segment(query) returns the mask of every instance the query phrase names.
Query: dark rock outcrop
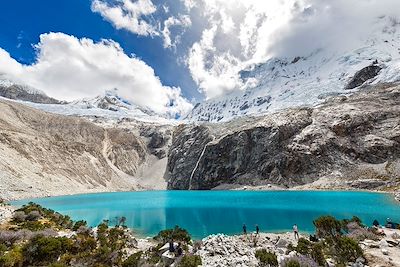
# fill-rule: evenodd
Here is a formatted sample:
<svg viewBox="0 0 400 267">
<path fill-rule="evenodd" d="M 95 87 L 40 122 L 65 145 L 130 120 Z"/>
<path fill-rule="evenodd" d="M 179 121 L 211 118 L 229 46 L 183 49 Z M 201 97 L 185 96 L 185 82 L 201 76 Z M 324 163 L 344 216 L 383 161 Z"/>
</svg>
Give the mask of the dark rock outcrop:
<svg viewBox="0 0 400 267">
<path fill-rule="evenodd" d="M 345 89 L 353 89 L 362 85 L 367 81 L 377 76 L 381 70 L 383 68 L 378 65 L 374 64 L 366 67 L 355 73 L 353 77 L 346 86 Z"/>
<path fill-rule="evenodd" d="M 399 180 L 400 174 L 399 162 L 400 154 L 400 87 L 376 86 L 348 97 L 342 96 L 333 98 L 317 108 L 305 108 L 288 110 L 262 117 L 244 118 L 221 124 L 204 124 L 200 126 L 189 125 L 181 126 L 174 131 L 166 174 L 169 189 L 210 189 L 224 184 L 255 185 L 275 184 L 288 187 L 310 183 L 322 177 L 345 176 L 349 179 L 359 179 L 363 178 L 384 180 L 383 184 L 376 182 L 371 186 L 381 186 L 389 181 Z M 375 170 L 367 174 L 360 171 L 370 167 Z M 383 168 L 384 176 L 374 169 Z M 392 166 L 389 173 L 387 166 L 390 162 Z"/>
</svg>

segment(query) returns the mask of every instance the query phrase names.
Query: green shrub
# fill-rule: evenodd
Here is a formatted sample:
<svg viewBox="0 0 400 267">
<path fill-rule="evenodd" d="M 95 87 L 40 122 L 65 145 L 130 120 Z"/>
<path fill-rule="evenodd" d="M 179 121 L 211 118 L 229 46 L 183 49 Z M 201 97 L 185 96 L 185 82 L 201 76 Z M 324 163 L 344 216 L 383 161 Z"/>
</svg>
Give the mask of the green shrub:
<svg viewBox="0 0 400 267">
<path fill-rule="evenodd" d="M 191 241 L 191 237 L 187 230 L 183 229 L 178 226 L 176 226 L 172 229 L 167 229 L 159 232 L 157 236 L 154 237 L 154 239 L 158 240 L 164 243 L 170 240 L 171 239 L 175 241 L 181 241 L 187 243 L 188 243 Z"/>
<path fill-rule="evenodd" d="M 363 255 L 362 249 L 361 248 L 356 241 L 348 237 L 344 236 L 339 238 L 338 238 L 333 248 L 335 260 L 339 263 L 341 263 L 354 262 L 355 260 Z"/>
<path fill-rule="evenodd" d="M 142 254 L 141 250 L 140 252 L 135 253 L 130 256 L 122 263 L 122 267 L 139 267 L 140 262 Z"/>
<path fill-rule="evenodd" d="M 73 225 L 73 223 L 69 216 L 65 215 L 63 215 L 50 209 L 47 209 L 39 205 L 32 202 L 31 202 L 26 205 L 22 206 L 20 209 L 16 210 L 16 214 L 18 211 L 19 217 L 19 221 L 23 221 L 26 219 L 22 220 L 22 212 L 25 216 L 25 218 L 29 218 L 33 220 L 35 220 L 41 217 L 45 218 L 57 227 L 63 229 L 71 229 Z M 18 222 L 15 217 L 14 216 L 14 221 Z M 22 226 L 25 227 L 25 225 Z"/>
<path fill-rule="evenodd" d="M 162 243 L 154 247 L 153 247 L 146 251 L 146 256 L 147 262 L 154 265 L 160 262 L 161 258 L 159 253 L 159 249 L 164 245 Z"/>
<path fill-rule="evenodd" d="M 71 240 L 65 237 L 45 237 L 40 235 L 33 238 L 27 243 L 23 249 L 23 253 L 26 261 L 30 264 L 34 265 L 36 264 L 43 265 L 47 265 L 54 262 L 64 253 L 71 248 L 72 242 Z"/>
<path fill-rule="evenodd" d="M 317 232 L 317 236 L 325 238 L 329 237 L 331 238 L 335 238 L 341 234 L 342 223 L 333 217 L 331 216 L 322 216 L 318 218 L 312 223 L 315 225 Z"/>
<path fill-rule="evenodd" d="M 11 267 L 18 266 L 22 266 L 24 259 L 22 252 L 21 247 L 17 246 L 11 250 L 4 254 L 5 255 L 0 256 L 0 266 L 5 267 Z"/>
<path fill-rule="evenodd" d="M 75 231 L 76 231 L 82 226 L 87 226 L 87 222 L 83 220 L 78 220 L 80 221 L 76 221 L 73 226 L 72 230 Z"/>
<path fill-rule="evenodd" d="M 196 266 L 202 265 L 201 257 L 197 255 L 184 255 L 181 260 L 178 266 L 181 267 L 198 267 Z"/>
<path fill-rule="evenodd" d="M 283 267 L 301 267 L 300 263 L 296 260 L 292 259 L 290 260 L 286 263 L 285 264 Z"/>
<path fill-rule="evenodd" d="M 261 249 L 256 251 L 255 256 L 259 261 L 260 262 L 260 266 L 278 266 L 278 263 L 276 254 L 269 252 L 265 249 Z"/>
<path fill-rule="evenodd" d="M 304 238 L 300 238 L 298 241 L 298 243 L 294 250 L 301 254 L 306 255 L 310 254 L 312 243 L 306 239 Z"/>
<path fill-rule="evenodd" d="M 324 247 L 324 244 L 321 242 L 316 243 L 312 244 L 310 255 L 312 259 L 313 259 L 317 262 L 319 266 L 325 266 L 326 264 L 326 262 L 323 251 Z"/>
</svg>

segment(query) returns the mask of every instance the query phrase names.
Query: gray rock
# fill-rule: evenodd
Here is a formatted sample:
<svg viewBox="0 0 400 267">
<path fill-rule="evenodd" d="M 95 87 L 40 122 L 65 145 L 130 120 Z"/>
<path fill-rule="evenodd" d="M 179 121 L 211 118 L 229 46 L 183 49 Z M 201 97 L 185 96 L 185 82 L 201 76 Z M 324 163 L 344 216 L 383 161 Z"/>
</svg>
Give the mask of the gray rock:
<svg viewBox="0 0 400 267">
<path fill-rule="evenodd" d="M 367 81 L 377 76 L 381 70 L 383 68 L 377 65 L 371 65 L 366 67 L 355 73 L 353 77 L 349 82 L 345 88 L 348 89 L 353 89 L 362 85 Z"/>
<path fill-rule="evenodd" d="M 400 127 L 400 87 L 387 85 L 376 86 L 354 94 L 346 98 L 333 98 L 317 108 L 298 108 L 258 117 L 240 118 L 226 123 L 193 125 L 181 125 L 174 130 L 166 174 L 169 189 L 210 189 L 223 185 L 255 186 L 268 184 L 289 187 L 310 183 L 322 177 L 338 177 L 333 173 L 338 173 L 350 181 L 348 186 L 367 189 L 377 189 L 387 186 L 394 186 L 399 183 L 396 179 L 400 174 Z M 379 164 L 387 164 L 384 168 L 378 168 Z"/>
</svg>

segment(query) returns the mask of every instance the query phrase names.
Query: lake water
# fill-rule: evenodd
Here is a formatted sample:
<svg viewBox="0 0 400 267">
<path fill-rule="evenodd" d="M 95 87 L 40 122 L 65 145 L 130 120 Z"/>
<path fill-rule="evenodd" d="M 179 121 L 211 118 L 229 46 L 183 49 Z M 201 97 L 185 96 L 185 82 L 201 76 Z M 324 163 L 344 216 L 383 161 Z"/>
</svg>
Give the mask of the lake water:
<svg viewBox="0 0 400 267">
<path fill-rule="evenodd" d="M 248 231 L 253 231 L 256 224 L 260 226 L 260 231 L 271 232 L 277 232 L 290 230 L 295 222 L 299 227 L 299 231 L 310 232 L 314 231 L 312 221 L 322 215 L 332 215 L 338 218 L 350 218 L 355 215 L 361 218 L 365 224 L 371 225 L 374 218 L 383 224 L 388 216 L 395 221 L 400 221 L 400 205 L 390 194 L 369 193 L 365 192 L 285 191 L 147 191 L 145 192 L 124 192 L 75 195 L 15 201 L 11 204 L 21 205 L 32 201 L 62 213 L 70 215 L 74 220 L 85 220 L 92 226 L 97 226 L 103 219 L 108 219 L 112 222 L 117 217 L 125 216 L 127 220 L 127 226 L 134 229 L 140 236 L 154 236 L 161 230 L 178 225 L 188 230 L 195 239 L 201 238 L 214 233 L 236 234 L 241 232 L 243 223 L 247 225 Z"/>
</svg>

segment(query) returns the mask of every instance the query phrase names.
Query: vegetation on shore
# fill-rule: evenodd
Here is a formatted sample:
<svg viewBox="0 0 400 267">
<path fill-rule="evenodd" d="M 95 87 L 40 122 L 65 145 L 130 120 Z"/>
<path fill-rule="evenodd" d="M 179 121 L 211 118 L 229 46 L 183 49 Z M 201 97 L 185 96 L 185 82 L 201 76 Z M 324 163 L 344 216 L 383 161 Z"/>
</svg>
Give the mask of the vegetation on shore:
<svg viewBox="0 0 400 267">
<path fill-rule="evenodd" d="M 198 242 L 193 243 L 189 232 L 177 226 L 172 229 L 161 230 L 153 239 L 154 244 L 148 249 L 142 251 L 137 247 L 137 242 L 132 233 L 125 225 L 126 217 L 115 218 L 115 226 L 110 227 L 110 221 L 104 221 L 94 229 L 88 227 L 85 221 L 72 221 L 70 217 L 45 208 L 32 202 L 15 211 L 11 221 L 1 226 L 0 231 L 0 267 L 29 266 L 50 266 L 54 267 L 73 266 L 119 266 L 123 267 L 136 266 L 155 266 L 163 261 L 161 255 L 163 246 L 169 242 L 179 242 L 183 253 L 178 255 L 175 259 L 176 266 L 189 267 L 201 265 L 201 257 L 195 253 L 202 245 Z M 368 228 L 363 225 L 360 219 L 356 217 L 346 220 L 339 220 L 330 216 L 323 216 L 313 221 L 317 232 L 310 240 L 303 238 L 299 239 L 296 246 L 288 245 L 288 257 L 279 265 L 284 267 L 305 266 L 325 266 L 328 260 L 332 261 L 338 266 L 345 266 L 350 262 L 354 262 L 363 257 L 363 251 L 359 245 L 360 241 L 367 239 L 378 240 L 379 236 L 374 228 Z M 264 248 L 256 251 L 255 256 L 261 266 L 278 266 L 277 254 Z"/>
</svg>

